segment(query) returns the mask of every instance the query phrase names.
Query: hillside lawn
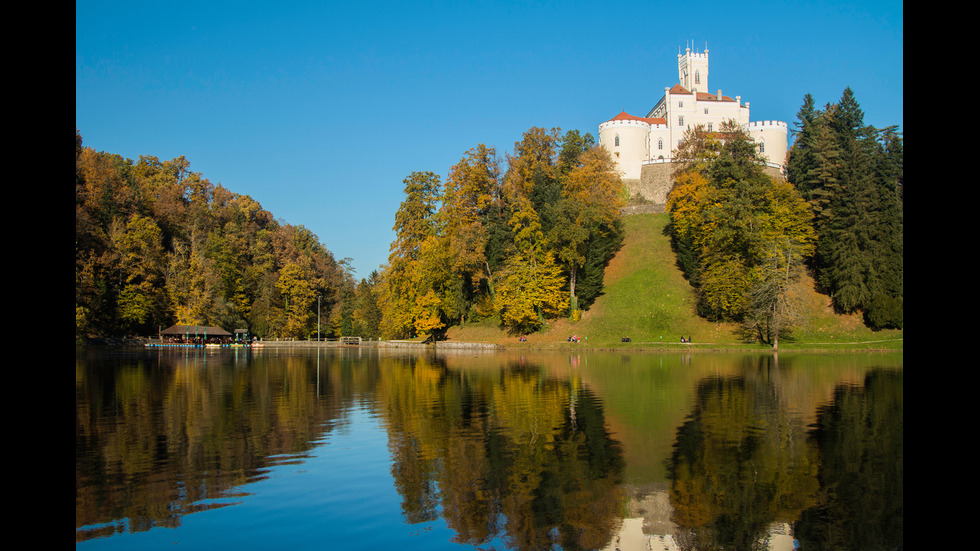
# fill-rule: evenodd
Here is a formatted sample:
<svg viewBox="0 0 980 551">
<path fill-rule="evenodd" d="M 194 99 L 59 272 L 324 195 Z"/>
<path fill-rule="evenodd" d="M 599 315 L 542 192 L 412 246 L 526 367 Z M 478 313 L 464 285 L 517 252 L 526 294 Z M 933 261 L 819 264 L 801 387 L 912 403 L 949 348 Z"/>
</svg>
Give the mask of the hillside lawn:
<svg viewBox="0 0 980 551">
<path fill-rule="evenodd" d="M 516 336 L 499 329 L 499 320 L 489 319 L 450 328 L 447 335 L 449 341 L 495 343 L 511 348 L 578 348 L 640 350 L 769 350 L 770 345 L 741 341 L 738 324 L 710 322 L 696 315 L 694 292 L 677 266 L 665 228 L 669 216 L 665 214 L 638 214 L 624 217 L 626 233 L 623 246 L 607 266 L 604 292 L 578 322 L 567 319 L 550 320 L 545 330 L 527 336 L 527 341 L 521 344 Z M 809 309 L 807 322 L 779 339 L 779 350 L 903 350 L 903 330 L 872 331 L 865 326 L 860 314 L 840 315 L 833 313 L 828 297 L 815 292 L 812 279 L 808 278 L 799 285 Z M 580 337 L 580 343 L 568 343 L 567 338 L 573 335 Z M 680 344 L 681 337 L 691 337 L 692 344 Z M 622 337 L 630 337 L 632 342 L 622 343 Z"/>
</svg>

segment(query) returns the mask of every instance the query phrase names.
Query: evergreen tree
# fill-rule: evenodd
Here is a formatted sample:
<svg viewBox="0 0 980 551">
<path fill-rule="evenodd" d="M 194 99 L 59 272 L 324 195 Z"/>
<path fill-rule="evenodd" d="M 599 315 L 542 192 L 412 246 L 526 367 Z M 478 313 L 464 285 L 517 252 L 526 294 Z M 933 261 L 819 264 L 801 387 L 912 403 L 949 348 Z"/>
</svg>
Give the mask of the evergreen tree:
<svg viewBox="0 0 980 551">
<path fill-rule="evenodd" d="M 810 203 L 814 212 L 814 225 L 818 238 L 811 266 L 819 286 L 831 296 L 835 309 L 840 312 L 864 312 L 867 324 L 874 328 L 901 327 L 903 286 L 903 216 L 902 212 L 903 148 L 901 137 L 894 126 L 879 130 L 864 124 L 864 114 L 852 91 L 848 87 L 838 103 L 826 106 L 823 111 L 814 111 L 812 100 L 808 94 L 799 113 L 797 138 L 790 151 L 787 174 Z"/>
</svg>

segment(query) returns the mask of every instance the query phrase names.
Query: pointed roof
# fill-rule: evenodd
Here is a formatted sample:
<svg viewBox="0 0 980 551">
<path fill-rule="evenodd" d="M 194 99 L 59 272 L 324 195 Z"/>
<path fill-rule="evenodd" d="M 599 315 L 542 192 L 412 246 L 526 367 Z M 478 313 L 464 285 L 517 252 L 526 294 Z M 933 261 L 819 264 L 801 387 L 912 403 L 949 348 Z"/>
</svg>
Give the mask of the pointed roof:
<svg viewBox="0 0 980 551">
<path fill-rule="evenodd" d="M 696 100 L 701 101 L 727 101 L 732 102 L 736 100 L 728 96 L 723 95 L 719 99 L 717 94 L 713 94 L 704 92 L 697 92 L 696 96 Z M 688 90 L 679 84 L 675 84 L 669 91 L 670 94 L 682 94 L 693 95 L 692 91 Z"/>
<path fill-rule="evenodd" d="M 666 120 L 662 118 L 651 118 L 634 116 L 627 113 L 624 111 L 609 120 L 611 121 L 622 120 L 634 120 L 648 123 L 649 124 L 666 124 Z"/>
</svg>

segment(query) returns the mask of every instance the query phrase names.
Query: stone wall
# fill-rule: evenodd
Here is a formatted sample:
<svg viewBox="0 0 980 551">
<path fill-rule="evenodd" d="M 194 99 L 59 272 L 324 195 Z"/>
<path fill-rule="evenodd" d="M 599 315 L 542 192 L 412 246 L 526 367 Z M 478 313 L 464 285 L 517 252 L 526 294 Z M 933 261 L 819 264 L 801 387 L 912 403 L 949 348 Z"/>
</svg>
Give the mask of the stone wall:
<svg viewBox="0 0 980 551">
<path fill-rule="evenodd" d="M 623 210 L 624 214 L 657 213 L 665 212 L 667 197 L 673 186 L 671 175 L 673 167 L 672 162 L 643 164 L 640 179 L 623 179 L 622 181 L 628 192 L 632 203 Z M 780 168 L 766 165 L 764 172 L 774 179 L 780 180 L 785 178 Z M 632 202 L 636 196 L 640 197 L 643 202 Z"/>
</svg>

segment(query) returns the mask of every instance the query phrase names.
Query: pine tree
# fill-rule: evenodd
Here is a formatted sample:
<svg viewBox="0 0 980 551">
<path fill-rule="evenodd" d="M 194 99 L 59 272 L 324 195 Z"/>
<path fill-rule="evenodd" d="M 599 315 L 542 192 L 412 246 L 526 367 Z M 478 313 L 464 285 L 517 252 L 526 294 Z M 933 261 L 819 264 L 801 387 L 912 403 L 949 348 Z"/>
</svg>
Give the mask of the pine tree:
<svg viewBox="0 0 980 551">
<path fill-rule="evenodd" d="M 812 268 L 819 286 L 830 295 L 837 312 L 863 311 L 872 327 L 899 326 L 901 317 L 903 255 L 901 182 L 902 178 L 902 142 L 894 126 L 880 131 L 864 124 L 864 114 L 849 87 L 837 103 L 815 113 L 808 95 L 799 115 L 801 129 L 789 157 L 789 172 L 794 183 L 804 194 L 814 209 L 814 224 L 818 237 Z M 873 306 L 877 313 L 868 315 Z"/>
</svg>

